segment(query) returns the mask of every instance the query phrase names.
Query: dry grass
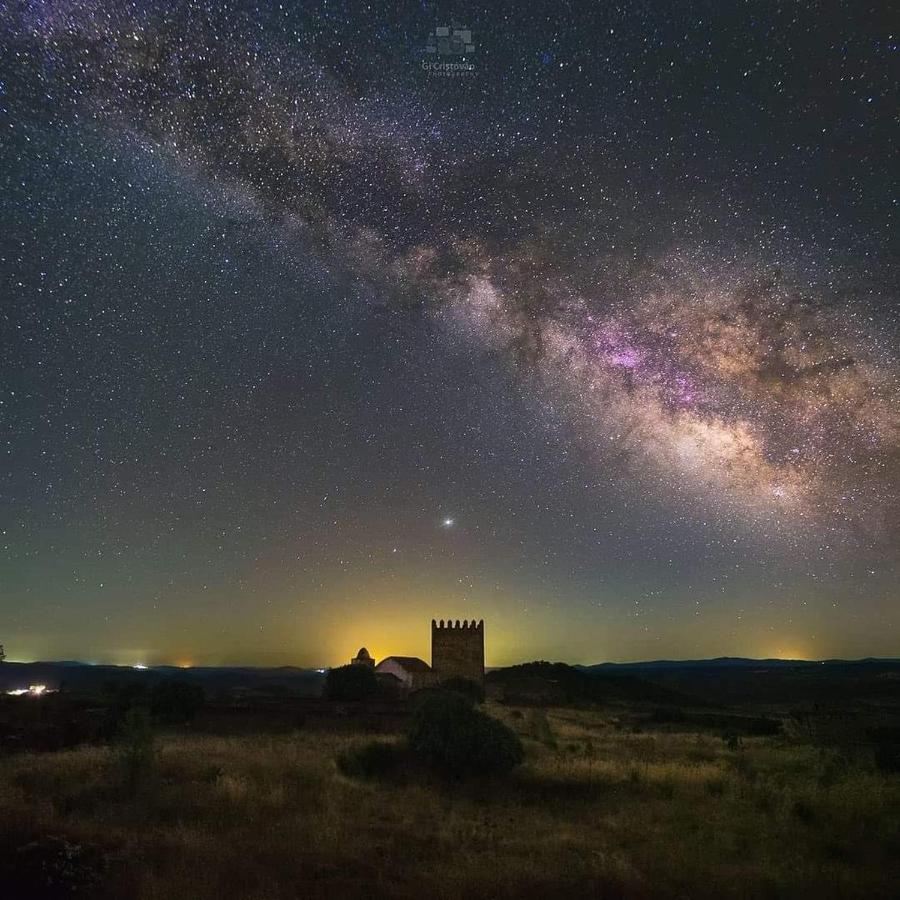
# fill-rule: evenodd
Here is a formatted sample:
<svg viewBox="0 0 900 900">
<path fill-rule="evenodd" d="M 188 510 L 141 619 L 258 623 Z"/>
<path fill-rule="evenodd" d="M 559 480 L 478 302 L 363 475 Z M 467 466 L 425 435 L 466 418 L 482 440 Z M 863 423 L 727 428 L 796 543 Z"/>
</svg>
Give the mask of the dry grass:
<svg viewBox="0 0 900 900">
<path fill-rule="evenodd" d="M 900 779 L 877 774 L 862 761 L 840 766 L 816 749 L 775 738 L 746 739 L 741 750 L 729 750 L 720 738 L 703 734 L 622 732 L 610 715 L 559 709 L 543 717 L 496 708 L 492 711 L 522 733 L 527 748 L 527 762 L 508 780 L 448 786 L 419 775 L 383 783 L 354 781 L 339 774 L 333 760 L 359 738 L 317 732 L 232 738 L 171 736 L 162 740 L 155 773 L 135 795 L 122 789 L 114 755 L 106 748 L 87 747 L 65 753 L 11 757 L 0 763 L 0 804 L 7 822 L 18 822 L 30 834 L 54 834 L 107 847 L 112 861 L 109 896 L 147 898 L 436 897 L 797 897 L 887 897 L 900 879 Z"/>
</svg>

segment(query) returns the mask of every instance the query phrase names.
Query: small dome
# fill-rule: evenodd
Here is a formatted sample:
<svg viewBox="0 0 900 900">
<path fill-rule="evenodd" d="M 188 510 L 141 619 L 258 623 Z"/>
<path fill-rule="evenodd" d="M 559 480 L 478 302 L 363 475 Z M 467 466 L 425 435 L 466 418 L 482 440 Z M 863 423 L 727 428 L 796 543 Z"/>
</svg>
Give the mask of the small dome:
<svg viewBox="0 0 900 900">
<path fill-rule="evenodd" d="M 361 647 L 357 655 L 357 659 L 372 659 L 368 651 L 365 647 Z"/>
</svg>

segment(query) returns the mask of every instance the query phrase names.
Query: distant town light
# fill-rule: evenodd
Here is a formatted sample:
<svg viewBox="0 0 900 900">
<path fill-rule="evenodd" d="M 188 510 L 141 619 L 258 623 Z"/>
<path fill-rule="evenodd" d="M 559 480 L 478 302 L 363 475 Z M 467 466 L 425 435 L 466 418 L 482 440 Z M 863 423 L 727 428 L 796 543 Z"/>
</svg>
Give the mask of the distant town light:
<svg viewBox="0 0 900 900">
<path fill-rule="evenodd" d="M 144 664 L 134 664 L 132 669 L 139 670 L 146 670 L 148 667 Z"/>
<path fill-rule="evenodd" d="M 28 687 L 6 691 L 6 694 L 12 696 L 21 696 L 25 695 L 34 696 L 39 696 L 50 692 L 45 684 L 35 684 Z"/>
</svg>

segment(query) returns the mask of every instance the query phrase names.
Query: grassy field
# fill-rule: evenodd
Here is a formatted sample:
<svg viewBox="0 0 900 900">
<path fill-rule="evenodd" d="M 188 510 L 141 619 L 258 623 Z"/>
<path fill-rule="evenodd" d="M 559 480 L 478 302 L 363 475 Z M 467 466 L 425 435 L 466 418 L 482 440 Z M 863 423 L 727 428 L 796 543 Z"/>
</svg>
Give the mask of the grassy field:
<svg viewBox="0 0 900 900">
<path fill-rule="evenodd" d="M 608 711 L 512 709 L 488 704 L 489 711 L 518 730 L 526 745 L 526 762 L 508 778 L 448 785 L 423 772 L 408 771 L 387 780 L 355 780 L 339 773 L 335 757 L 374 735 L 304 729 L 292 734 L 221 736 L 160 735 L 153 764 L 131 788 L 123 782 L 121 755 L 109 747 L 88 746 L 60 753 L 13 755 L 0 760 L 0 834 L 7 845 L 47 834 L 99 848 L 108 866 L 99 895 L 120 898 L 511 897 L 889 897 L 900 883 L 900 777 L 879 774 L 870 763 L 777 736 L 725 740 L 713 733 L 628 730 Z"/>
</svg>

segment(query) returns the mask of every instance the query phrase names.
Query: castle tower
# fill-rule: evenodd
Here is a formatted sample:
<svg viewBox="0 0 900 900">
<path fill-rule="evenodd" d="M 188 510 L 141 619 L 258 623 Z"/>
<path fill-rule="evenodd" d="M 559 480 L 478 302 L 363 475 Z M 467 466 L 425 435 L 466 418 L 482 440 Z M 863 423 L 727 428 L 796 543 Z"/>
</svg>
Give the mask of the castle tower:
<svg viewBox="0 0 900 900">
<path fill-rule="evenodd" d="M 438 681 L 456 677 L 466 678 L 482 684 L 484 677 L 484 621 L 457 621 L 438 622 L 432 619 L 432 668 Z"/>
</svg>

